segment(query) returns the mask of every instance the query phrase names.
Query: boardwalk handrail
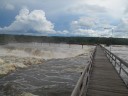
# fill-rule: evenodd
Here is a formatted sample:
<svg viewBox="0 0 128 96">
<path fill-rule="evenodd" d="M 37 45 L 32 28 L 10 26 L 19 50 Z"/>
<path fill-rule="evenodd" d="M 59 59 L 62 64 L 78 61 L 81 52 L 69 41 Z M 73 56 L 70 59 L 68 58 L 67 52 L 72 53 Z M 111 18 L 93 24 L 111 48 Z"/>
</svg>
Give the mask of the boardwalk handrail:
<svg viewBox="0 0 128 96">
<path fill-rule="evenodd" d="M 112 65 L 114 60 L 114 66 L 113 64 L 114 67 L 117 71 L 117 72 L 124 82 L 127 87 L 128 87 L 128 81 L 125 81 L 124 78 L 121 77 L 122 70 L 127 76 L 128 78 L 128 71 L 125 70 L 124 65 L 128 70 L 128 63 L 123 60 L 114 54 L 104 47 L 100 45 L 103 49 L 111 63 L 112 63 Z M 119 70 L 116 69 L 116 67 L 118 64 Z"/>
<path fill-rule="evenodd" d="M 88 83 L 90 75 L 91 70 L 93 66 L 94 57 L 95 55 L 96 49 L 96 47 L 92 53 L 91 52 L 90 60 L 89 64 L 86 66 L 85 67 L 83 72 L 82 73 L 82 74 L 79 79 L 73 91 L 72 92 L 71 96 L 82 96 L 84 90 L 84 94 L 86 89 L 87 90 Z"/>
</svg>

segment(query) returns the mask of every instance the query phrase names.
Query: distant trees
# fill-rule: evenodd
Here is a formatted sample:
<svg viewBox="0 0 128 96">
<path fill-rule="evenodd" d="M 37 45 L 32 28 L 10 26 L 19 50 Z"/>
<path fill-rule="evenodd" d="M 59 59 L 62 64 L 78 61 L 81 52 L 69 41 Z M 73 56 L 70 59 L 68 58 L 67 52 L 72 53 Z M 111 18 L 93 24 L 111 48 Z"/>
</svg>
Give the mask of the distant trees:
<svg viewBox="0 0 128 96">
<path fill-rule="evenodd" d="M 13 35 L 1 34 L 0 37 L 0 42 L 1 44 L 5 43 L 14 42 L 23 42 L 21 43 L 26 42 L 36 42 L 43 43 L 41 42 L 48 43 L 61 43 L 76 44 L 84 45 L 91 44 L 106 44 L 108 46 L 112 44 L 113 45 L 128 45 L 128 39 L 124 38 L 111 38 L 95 37 L 61 37 L 53 36 L 49 37 L 45 36 L 36 36 L 20 35 Z"/>
</svg>

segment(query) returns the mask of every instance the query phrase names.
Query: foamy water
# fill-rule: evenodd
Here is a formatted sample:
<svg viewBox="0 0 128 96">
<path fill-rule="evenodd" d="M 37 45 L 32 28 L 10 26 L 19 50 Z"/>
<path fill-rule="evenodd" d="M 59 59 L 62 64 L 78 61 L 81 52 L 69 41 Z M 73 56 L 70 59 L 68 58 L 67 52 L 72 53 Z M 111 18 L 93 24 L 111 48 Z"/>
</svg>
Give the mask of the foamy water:
<svg viewBox="0 0 128 96">
<path fill-rule="evenodd" d="M 82 46 L 78 45 L 59 44 L 55 44 L 41 43 L 12 43 L 5 45 L 1 45 L 0 48 L 0 74 L 8 74 L 8 73 L 16 70 L 16 68 L 25 68 L 31 65 L 36 64 L 41 64 L 47 60 L 51 59 L 55 59 L 64 58 L 74 57 L 81 54 L 86 53 L 88 56 L 89 52 L 94 48 L 91 46 L 84 46 L 82 50 Z"/>
<path fill-rule="evenodd" d="M 45 43 L 41 44 L 42 43 L 24 43 L 26 44 L 20 43 L 15 43 L 6 45 L 0 47 L 2 49 L 1 51 L 0 60 L 1 64 L 0 66 L 7 66 L 0 69 L 7 68 L 3 70 L 8 70 L 8 69 L 13 71 L 17 69 L 18 66 L 18 68 L 22 68 L 24 69 L 19 69 L 16 71 L 0 79 L 0 96 L 69 96 L 71 93 L 75 85 L 81 74 L 80 74 L 83 70 L 86 65 L 88 65 L 89 57 L 91 52 L 94 48 L 94 46 L 84 46 L 83 50 L 81 45 L 75 45 L 61 44 L 50 44 L 50 45 Z"/>
<path fill-rule="evenodd" d="M 32 57 L 39 58 L 48 59 L 57 58 L 55 59 L 60 58 L 64 58 L 73 57 L 83 53 L 87 51 L 90 51 L 90 47 L 88 46 L 84 46 L 83 50 L 82 48 L 83 47 L 79 45 L 75 45 L 61 44 L 54 44 L 50 43 L 52 44 L 44 43 L 10 43 L 12 44 L 8 44 L 4 46 L 0 46 L 0 56 L 8 55 L 9 56 L 27 57 Z"/>
</svg>

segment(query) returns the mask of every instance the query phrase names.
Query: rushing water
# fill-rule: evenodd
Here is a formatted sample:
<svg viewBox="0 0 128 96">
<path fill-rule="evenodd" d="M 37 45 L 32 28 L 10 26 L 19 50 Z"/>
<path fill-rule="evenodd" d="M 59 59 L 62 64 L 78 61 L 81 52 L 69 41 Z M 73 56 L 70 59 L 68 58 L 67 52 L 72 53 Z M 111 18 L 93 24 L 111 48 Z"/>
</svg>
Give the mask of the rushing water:
<svg viewBox="0 0 128 96">
<path fill-rule="evenodd" d="M 71 54 L 70 58 L 69 56 L 62 58 L 55 59 L 55 58 L 46 60 L 39 64 L 32 64 L 31 66 L 23 68 L 20 67 L 16 68 L 16 71 L 0 79 L 0 96 L 70 96 L 71 93 L 77 81 L 81 74 L 80 74 L 88 63 L 89 57 L 89 52 L 86 51 L 90 48 L 87 48 L 83 49 L 79 46 L 76 47 L 78 48 L 77 51 L 75 47 L 71 47 L 76 51 L 72 51 L 78 53 L 74 55 L 71 55 L 75 53 L 67 52 Z M 62 51 L 66 52 L 67 49 L 67 47 L 70 51 L 72 50 L 68 48 L 70 47 L 66 45 L 67 46 L 65 50 L 62 50 L 62 46 L 60 50 L 58 49 L 54 49 L 56 52 L 61 53 L 58 57 L 60 56 L 61 58 L 62 52 Z M 83 50 L 79 52 L 79 55 L 78 52 L 79 50 Z M 56 57 L 57 57 L 57 55 L 56 53 Z M 31 46 L 30 44 L 29 46 Z M 53 47 L 52 49 L 53 51 Z M 44 59 L 43 57 L 42 59 Z M 61 49 L 61 52 L 60 51 Z"/>
<path fill-rule="evenodd" d="M 37 65 L 33 65 L 28 68 L 24 69 L 20 69 L 13 73 L 5 77 L 0 80 L 1 89 L 2 90 L 0 91 L 5 93 L 4 94 L 11 96 L 15 95 L 14 96 L 23 92 L 28 92 L 41 96 L 69 96 L 80 75 L 80 72 L 82 72 L 84 67 L 88 64 L 88 62 L 85 58 L 84 55 L 82 56 L 78 56 L 70 58 L 64 59 L 55 59 L 49 60 L 42 64 Z M 4 95 L 0 95 L 2 96 Z"/>
</svg>

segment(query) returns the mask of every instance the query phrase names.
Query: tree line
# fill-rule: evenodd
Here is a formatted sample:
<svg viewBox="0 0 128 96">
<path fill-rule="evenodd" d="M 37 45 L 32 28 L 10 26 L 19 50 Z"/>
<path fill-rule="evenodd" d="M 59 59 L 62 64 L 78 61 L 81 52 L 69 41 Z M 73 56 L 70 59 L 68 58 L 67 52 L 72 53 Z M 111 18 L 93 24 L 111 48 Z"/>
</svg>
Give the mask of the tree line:
<svg viewBox="0 0 128 96">
<path fill-rule="evenodd" d="M 113 45 L 128 45 L 128 39 L 126 38 L 114 38 L 98 37 L 70 37 L 54 36 L 36 36 L 20 35 L 14 35 L 0 34 L 0 43 L 3 44 L 9 43 L 12 42 L 20 42 L 22 43 L 27 42 L 31 42 L 46 43 L 60 43 L 75 44 L 87 45 L 100 44 L 104 44 L 108 45 L 108 46 L 112 44 Z"/>
</svg>

